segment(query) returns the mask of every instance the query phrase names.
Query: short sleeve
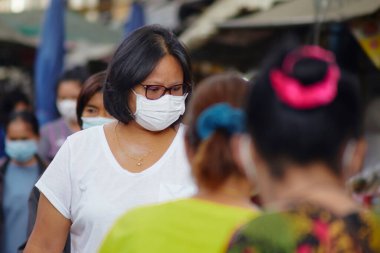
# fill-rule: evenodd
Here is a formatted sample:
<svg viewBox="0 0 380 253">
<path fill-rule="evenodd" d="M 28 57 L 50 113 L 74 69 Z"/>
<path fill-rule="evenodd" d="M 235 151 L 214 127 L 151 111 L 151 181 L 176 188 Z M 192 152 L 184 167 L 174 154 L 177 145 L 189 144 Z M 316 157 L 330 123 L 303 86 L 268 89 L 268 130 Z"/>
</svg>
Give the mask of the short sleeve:
<svg viewBox="0 0 380 253">
<path fill-rule="evenodd" d="M 70 170 L 71 165 L 70 156 L 70 149 L 69 140 L 66 140 L 58 152 L 55 157 L 39 180 L 36 184 L 36 186 L 40 191 L 49 201 L 65 218 L 70 219 L 71 217 L 70 213 L 72 189 L 71 184 L 72 186 Z"/>
</svg>

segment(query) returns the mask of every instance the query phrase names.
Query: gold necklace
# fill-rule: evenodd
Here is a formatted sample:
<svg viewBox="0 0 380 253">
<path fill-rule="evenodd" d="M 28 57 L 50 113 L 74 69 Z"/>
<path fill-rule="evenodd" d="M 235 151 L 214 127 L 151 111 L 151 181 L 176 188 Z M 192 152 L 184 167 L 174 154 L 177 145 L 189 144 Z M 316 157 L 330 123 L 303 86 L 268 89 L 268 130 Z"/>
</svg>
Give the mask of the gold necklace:
<svg viewBox="0 0 380 253">
<path fill-rule="evenodd" d="M 143 165 L 143 160 L 147 157 L 149 156 L 152 151 L 150 150 L 148 150 L 148 152 L 142 156 L 140 157 L 134 157 L 129 154 L 124 150 L 123 149 L 119 141 L 116 126 L 117 128 L 118 122 L 115 126 L 114 130 L 115 136 L 118 146 L 123 152 L 126 155 L 130 158 L 136 161 L 136 165 L 140 167 L 141 166 Z"/>
</svg>

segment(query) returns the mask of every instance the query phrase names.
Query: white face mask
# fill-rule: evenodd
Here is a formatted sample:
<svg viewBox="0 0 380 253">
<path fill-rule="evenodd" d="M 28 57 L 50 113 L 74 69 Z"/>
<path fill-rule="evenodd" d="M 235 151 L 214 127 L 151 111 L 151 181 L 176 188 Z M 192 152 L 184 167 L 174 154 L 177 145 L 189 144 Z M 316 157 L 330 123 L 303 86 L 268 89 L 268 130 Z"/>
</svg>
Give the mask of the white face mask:
<svg viewBox="0 0 380 253">
<path fill-rule="evenodd" d="M 154 100 L 148 100 L 144 95 L 137 94 L 133 91 L 136 96 L 136 111 L 134 115 L 137 123 L 144 128 L 151 131 L 160 131 L 165 129 L 174 123 L 185 111 L 185 100 L 187 95 L 183 96 L 179 96 L 165 95 L 158 99 Z"/>
<path fill-rule="evenodd" d="M 70 121 L 76 121 L 76 100 L 70 99 L 66 99 L 62 100 L 58 100 L 57 103 L 57 107 L 59 112 L 65 120 Z"/>
<path fill-rule="evenodd" d="M 82 126 L 83 129 L 87 129 L 91 127 L 97 126 L 101 126 L 106 124 L 109 123 L 116 121 L 116 120 L 112 118 L 100 117 L 83 117 L 81 118 L 83 123 Z"/>
</svg>

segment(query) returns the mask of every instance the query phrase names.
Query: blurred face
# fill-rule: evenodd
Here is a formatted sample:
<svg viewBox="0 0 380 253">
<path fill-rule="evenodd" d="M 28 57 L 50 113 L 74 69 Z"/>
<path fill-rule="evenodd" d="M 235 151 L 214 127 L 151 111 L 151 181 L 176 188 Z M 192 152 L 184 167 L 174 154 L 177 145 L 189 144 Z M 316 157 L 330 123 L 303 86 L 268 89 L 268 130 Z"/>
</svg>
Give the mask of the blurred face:
<svg viewBox="0 0 380 253">
<path fill-rule="evenodd" d="M 24 140 L 38 140 L 38 136 L 34 133 L 31 126 L 27 123 L 21 120 L 16 120 L 9 124 L 9 125 L 7 129 L 6 139 L 9 140 L 13 141 Z"/>
<path fill-rule="evenodd" d="M 24 102 L 21 101 L 17 103 L 16 104 L 14 108 L 15 113 L 16 112 L 23 111 L 30 111 L 32 110 L 31 106 L 27 104 Z"/>
<path fill-rule="evenodd" d="M 103 102 L 103 93 L 99 92 L 97 92 L 89 101 L 87 105 L 86 105 L 82 114 L 82 117 L 99 117 L 112 118 L 112 116 L 108 114 L 109 113 L 105 110 Z"/>
<path fill-rule="evenodd" d="M 63 100 L 67 99 L 71 100 L 75 100 L 78 98 L 81 88 L 81 86 L 79 82 L 74 80 L 67 80 L 69 81 L 64 81 L 60 83 L 57 92 L 57 99 L 59 100 Z"/>
<path fill-rule="evenodd" d="M 21 164 L 24 164 L 32 160 L 34 156 L 37 152 L 37 144 L 38 136 L 33 131 L 31 125 L 19 119 L 10 123 L 7 128 L 7 132 L 5 146 L 5 151 L 8 156 L 13 160 Z"/>
<path fill-rule="evenodd" d="M 142 83 L 148 87 L 152 85 L 160 85 L 169 88 L 183 83 L 183 72 L 182 68 L 177 59 L 170 55 L 165 55 L 160 61 L 152 72 Z M 133 113 L 136 111 L 136 97 L 131 91 L 129 101 L 129 107 Z M 133 90 L 138 94 L 145 96 L 145 88 L 141 85 L 137 85 Z"/>
<path fill-rule="evenodd" d="M 76 122 L 76 104 L 81 88 L 81 84 L 77 81 L 73 81 L 69 80 L 71 81 L 64 81 L 60 83 L 57 92 L 57 106 L 58 110 L 63 118 L 68 122 Z"/>
</svg>

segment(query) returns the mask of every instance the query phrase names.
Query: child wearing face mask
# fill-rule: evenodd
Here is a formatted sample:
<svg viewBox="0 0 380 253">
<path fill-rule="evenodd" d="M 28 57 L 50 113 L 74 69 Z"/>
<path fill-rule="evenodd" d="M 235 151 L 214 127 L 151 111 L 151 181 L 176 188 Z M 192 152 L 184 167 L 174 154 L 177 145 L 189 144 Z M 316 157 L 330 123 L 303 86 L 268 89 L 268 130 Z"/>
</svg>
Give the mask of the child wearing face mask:
<svg viewBox="0 0 380 253">
<path fill-rule="evenodd" d="M 116 121 L 106 110 L 104 107 L 103 98 L 103 93 L 102 89 L 105 81 L 106 75 L 106 71 L 101 71 L 89 77 L 85 82 L 78 97 L 77 104 L 76 112 L 77 120 L 79 124 L 82 129 L 87 129 L 91 127 L 103 125 L 109 123 Z"/>
<path fill-rule="evenodd" d="M 45 168 L 45 165 L 37 154 L 37 146 L 39 135 L 38 121 L 31 112 L 23 111 L 11 114 L 5 126 L 6 133 L 5 150 L 7 156 L 0 168 L 0 202 L 1 206 L 0 213 L 0 252 L 5 253 L 15 253 L 20 245 L 26 240 L 28 223 L 28 198 L 33 187 Z"/>
<path fill-rule="evenodd" d="M 19 111 L 28 110 L 32 110 L 31 102 L 26 94 L 20 89 L 17 88 L 15 89 L 0 95 L 0 157 L 5 157 L 5 151 L 4 147 L 5 141 L 5 131 L 4 126 L 8 117 L 12 112 Z"/>
<path fill-rule="evenodd" d="M 81 68 L 77 67 L 65 73 L 58 82 L 57 89 L 57 101 L 56 105 L 61 117 L 56 120 L 45 125 L 41 130 L 41 140 L 39 144 L 39 153 L 43 159 L 50 162 L 58 151 L 61 146 L 68 136 L 80 130 L 80 128 L 76 116 L 76 111 L 77 99 L 81 90 L 82 84 L 86 78 L 86 72 Z"/>
</svg>

